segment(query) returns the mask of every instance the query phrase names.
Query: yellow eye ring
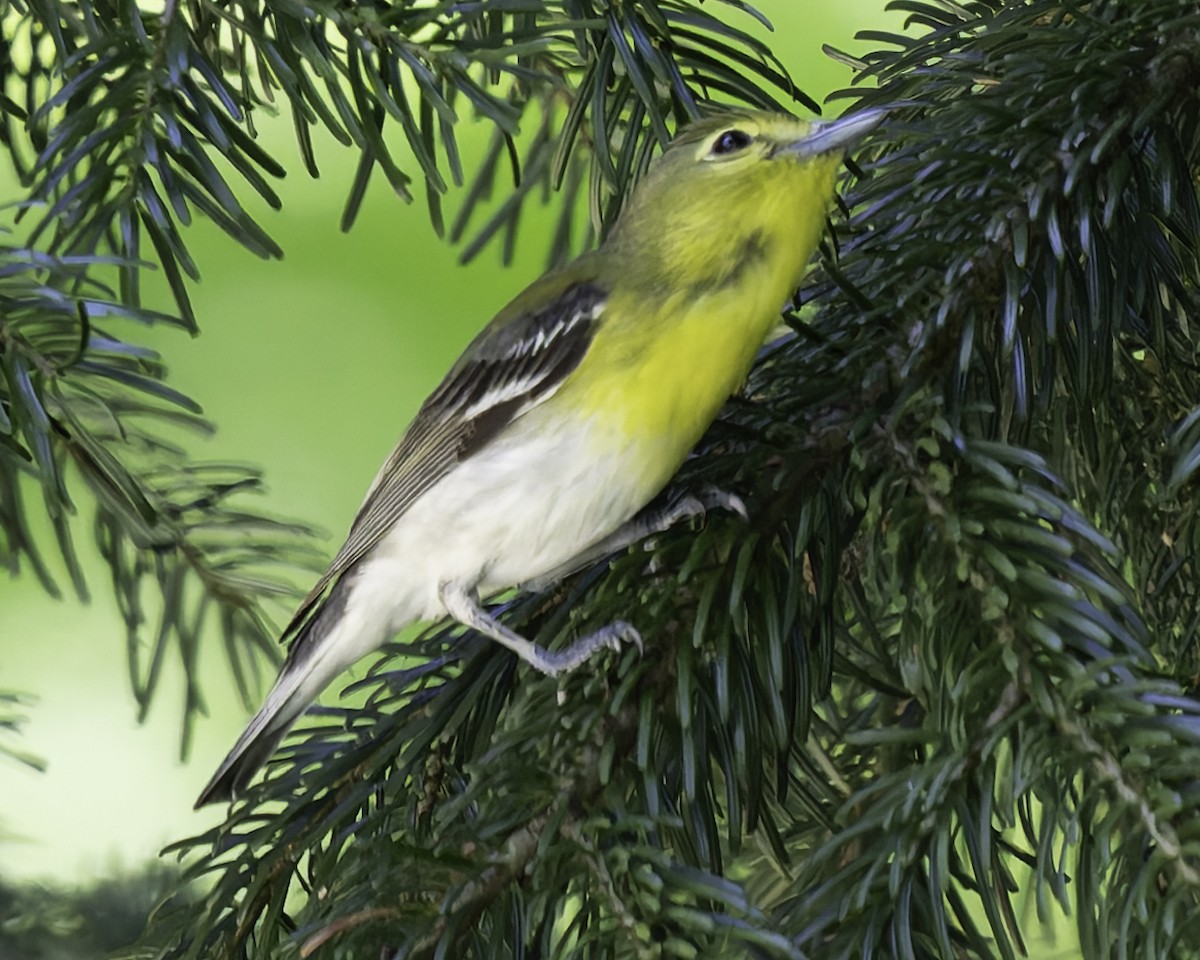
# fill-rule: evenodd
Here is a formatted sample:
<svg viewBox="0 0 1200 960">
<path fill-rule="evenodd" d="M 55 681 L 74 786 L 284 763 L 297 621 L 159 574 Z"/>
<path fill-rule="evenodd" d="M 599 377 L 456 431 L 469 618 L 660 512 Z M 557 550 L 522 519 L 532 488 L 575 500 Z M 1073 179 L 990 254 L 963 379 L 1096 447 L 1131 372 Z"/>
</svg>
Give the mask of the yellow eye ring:
<svg viewBox="0 0 1200 960">
<path fill-rule="evenodd" d="M 710 156 L 722 156 L 734 153 L 744 149 L 752 143 L 753 137 L 745 131 L 734 128 L 722 132 L 713 143 L 710 152 Z"/>
</svg>

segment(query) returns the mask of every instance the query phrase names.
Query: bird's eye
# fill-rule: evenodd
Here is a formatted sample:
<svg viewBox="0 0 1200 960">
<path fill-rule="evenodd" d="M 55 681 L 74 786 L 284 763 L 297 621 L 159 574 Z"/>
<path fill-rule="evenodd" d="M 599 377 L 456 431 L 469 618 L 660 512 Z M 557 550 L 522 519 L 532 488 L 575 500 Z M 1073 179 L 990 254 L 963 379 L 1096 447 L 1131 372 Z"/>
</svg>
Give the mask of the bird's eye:
<svg viewBox="0 0 1200 960">
<path fill-rule="evenodd" d="M 715 156 L 727 155 L 741 150 L 749 146 L 752 141 L 751 135 L 740 129 L 732 129 L 722 132 L 713 143 L 710 153 Z"/>
</svg>

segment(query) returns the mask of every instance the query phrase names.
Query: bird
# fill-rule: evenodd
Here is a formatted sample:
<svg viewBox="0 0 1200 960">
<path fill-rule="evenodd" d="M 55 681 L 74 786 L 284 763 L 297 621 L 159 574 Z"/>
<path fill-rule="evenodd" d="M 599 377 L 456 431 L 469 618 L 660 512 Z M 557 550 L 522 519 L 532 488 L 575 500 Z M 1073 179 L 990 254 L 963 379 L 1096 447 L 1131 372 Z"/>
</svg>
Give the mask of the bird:
<svg viewBox="0 0 1200 960">
<path fill-rule="evenodd" d="M 618 620 L 560 650 L 546 650 L 507 627 L 482 602 L 502 590 L 544 588 L 576 570 L 717 504 L 744 510 L 734 495 L 695 495 L 657 513 L 647 511 L 731 395 L 742 385 L 762 344 L 799 286 L 823 233 L 844 153 L 880 123 L 884 110 L 866 110 L 832 121 L 804 120 L 785 113 L 728 108 L 686 124 L 639 180 L 602 244 L 532 282 L 476 336 L 424 403 L 375 477 L 341 547 L 282 633 L 289 651 L 266 700 L 200 794 L 196 807 L 237 798 L 303 712 L 335 677 L 410 623 L 448 618 L 502 644 L 540 673 L 553 677 L 579 667 L 599 651 L 643 642 L 634 625 Z"/>
</svg>

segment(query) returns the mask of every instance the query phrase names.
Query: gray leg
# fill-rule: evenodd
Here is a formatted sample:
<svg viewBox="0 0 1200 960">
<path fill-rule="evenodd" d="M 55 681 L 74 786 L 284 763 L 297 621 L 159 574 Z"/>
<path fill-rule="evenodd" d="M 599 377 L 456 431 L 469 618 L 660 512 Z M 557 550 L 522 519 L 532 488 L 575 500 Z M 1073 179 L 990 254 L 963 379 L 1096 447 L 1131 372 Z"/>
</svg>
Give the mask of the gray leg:
<svg viewBox="0 0 1200 960">
<path fill-rule="evenodd" d="M 622 550 L 652 535 L 664 532 L 681 521 L 702 516 L 710 509 L 719 508 L 730 510 L 748 521 L 748 515 L 743 501 L 736 495 L 714 488 L 705 488 L 698 496 L 688 495 L 666 509 L 649 513 L 639 514 L 611 534 L 571 560 L 536 579 L 519 584 L 520 589 L 531 592 L 541 591 L 597 560 Z"/>
<path fill-rule="evenodd" d="M 573 670 L 588 660 L 594 653 L 603 648 L 619 650 L 623 641 L 634 644 L 640 652 L 642 648 L 642 640 L 636 629 L 626 622 L 616 621 L 576 641 L 573 645 L 562 651 L 548 651 L 509 629 L 491 616 L 481 607 L 473 590 L 460 583 L 447 582 L 439 585 L 439 598 L 453 619 L 502 644 L 539 671 L 551 677 Z"/>
</svg>

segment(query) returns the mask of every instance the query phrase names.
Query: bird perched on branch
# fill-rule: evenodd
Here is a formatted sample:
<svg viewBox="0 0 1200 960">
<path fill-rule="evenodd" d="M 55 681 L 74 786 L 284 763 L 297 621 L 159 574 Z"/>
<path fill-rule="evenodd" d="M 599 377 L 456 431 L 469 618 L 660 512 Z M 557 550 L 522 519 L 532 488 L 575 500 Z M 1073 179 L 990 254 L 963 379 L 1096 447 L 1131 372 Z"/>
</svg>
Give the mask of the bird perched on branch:
<svg viewBox="0 0 1200 960">
<path fill-rule="evenodd" d="M 601 247 L 534 281 L 477 336 L 422 407 L 371 485 L 346 541 L 283 633 L 292 640 L 286 660 L 269 696 L 202 793 L 196 806 L 233 798 L 273 752 L 287 730 L 335 676 L 413 621 L 449 617 L 505 646 L 540 672 L 552 676 L 574 669 L 599 650 L 642 641 L 632 624 L 617 621 L 561 650 L 549 651 L 506 627 L 483 606 L 480 598 L 507 588 L 541 586 L 717 503 L 739 508 L 736 498 L 687 499 L 668 511 L 648 516 L 642 511 L 666 485 L 729 396 L 741 385 L 761 344 L 798 286 L 822 233 L 843 153 L 882 118 L 877 110 L 830 122 L 806 122 L 784 114 L 730 110 L 691 124 L 672 142 L 635 189 Z"/>
</svg>

